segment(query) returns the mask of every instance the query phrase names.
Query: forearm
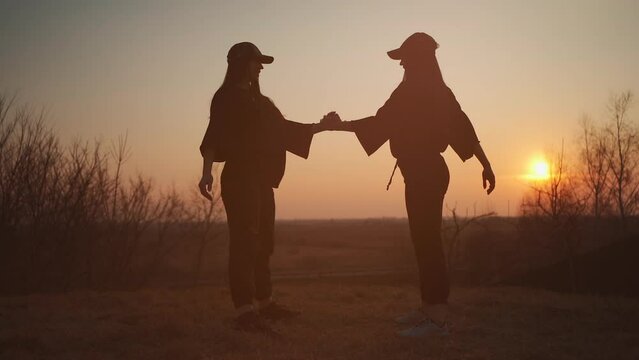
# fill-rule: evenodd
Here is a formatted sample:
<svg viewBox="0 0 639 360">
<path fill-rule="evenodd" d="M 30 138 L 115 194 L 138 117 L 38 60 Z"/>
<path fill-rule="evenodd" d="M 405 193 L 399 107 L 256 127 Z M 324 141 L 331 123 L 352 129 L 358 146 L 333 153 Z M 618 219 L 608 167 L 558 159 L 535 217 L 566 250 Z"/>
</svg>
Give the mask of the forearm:
<svg viewBox="0 0 639 360">
<path fill-rule="evenodd" d="M 314 123 L 311 128 L 312 134 L 314 134 L 325 131 L 347 131 L 351 132 L 354 131 L 350 122 L 346 121 L 338 121 L 340 122 L 328 123 Z"/>
<path fill-rule="evenodd" d="M 315 123 L 307 124 L 294 121 L 283 118 L 282 119 L 284 122 L 284 124 L 298 124 L 295 126 L 302 126 L 306 127 L 311 134 L 313 135 L 317 133 L 321 132 L 325 130 L 322 124 L 320 123 Z"/>
<path fill-rule="evenodd" d="M 347 121 L 345 120 L 338 123 L 333 126 L 332 130 L 343 131 L 350 132 L 355 132 L 355 128 L 352 123 L 362 120 L 370 118 L 371 117 L 367 117 L 365 118 Z"/>
<path fill-rule="evenodd" d="M 315 123 L 311 124 L 311 132 L 313 135 L 318 133 L 324 131 L 324 129 L 320 123 Z"/>
<path fill-rule="evenodd" d="M 352 125 L 352 121 L 343 121 L 335 125 L 335 130 L 340 131 L 354 132 L 354 129 Z"/>
<path fill-rule="evenodd" d="M 214 156 L 214 152 L 212 151 L 208 151 L 210 152 L 205 153 L 203 157 L 203 166 L 202 175 L 211 175 Z"/>
<path fill-rule="evenodd" d="M 345 121 L 340 121 L 342 122 L 332 124 L 328 124 L 316 123 L 312 124 L 311 130 L 312 134 L 316 134 L 327 130 L 334 131 L 347 131 L 351 132 L 353 131 L 351 122 Z"/>
<path fill-rule="evenodd" d="M 475 145 L 474 154 L 475 156 L 479 161 L 484 168 L 491 168 L 491 167 L 490 163 L 481 146 L 479 142 Z"/>
</svg>

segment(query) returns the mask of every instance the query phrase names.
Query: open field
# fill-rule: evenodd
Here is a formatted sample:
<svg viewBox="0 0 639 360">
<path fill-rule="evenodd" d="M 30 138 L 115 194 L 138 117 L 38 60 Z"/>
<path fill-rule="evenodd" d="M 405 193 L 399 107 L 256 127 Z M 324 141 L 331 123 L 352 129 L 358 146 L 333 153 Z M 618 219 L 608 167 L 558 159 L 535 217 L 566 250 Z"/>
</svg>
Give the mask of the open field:
<svg viewBox="0 0 639 360">
<path fill-rule="evenodd" d="M 406 218 L 379 218 L 375 219 L 331 220 L 281 220 L 276 222 L 275 250 L 270 263 L 275 277 L 320 276 L 334 274 L 400 272 L 416 272 L 416 262 Z M 557 264 L 565 259 L 565 245 L 543 224 L 522 224 L 519 218 L 490 217 L 470 224 L 461 231 L 455 239 L 452 235 L 455 227 L 450 218 L 445 219 L 443 225 L 443 241 L 453 283 L 459 285 L 474 286 L 497 285 L 537 270 Z M 191 284 L 193 263 L 197 253 L 197 242 L 189 238 L 174 239 L 176 245 L 166 260 L 165 266 L 155 280 L 155 284 L 164 285 L 168 283 Z M 203 250 L 203 263 L 198 279 L 200 283 L 222 285 L 226 281 L 228 249 L 228 235 L 225 224 L 220 224 L 220 235 L 211 240 Z M 580 234 L 579 253 L 595 252 L 613 243 L 620 243 L 620 236 L 615 231 L 615 224 L 605 224 L 595 227 L 585 219 Z M 633 246 L 606 257 L 612 262 L 625 252 L 636 255 L 639 248 Z M 557 279 L 564 279 L 568 271 L 562 270 Z M 569 289 L 565 284 L 555 288 Z M 598 271 L 597 266 L 589 270 Z M 461 223 L 469 220 L 460 218 Z M 637 243 L 629 240 L 626 244 Z"/>
<path fill-rule="evenodd" d="M 381 218 L 377 219 L 333 220 L 282 220 L 276 222 L 275 250 L 271 262 L 272 273 L 277 276 L 316 275 L 365 271 L 376 271 L 382 269 L 402 272 L 407 270 L 411 272 L 417 267 L 406 218 Z M 523 244 L 517 239 L 516 219 L 494 218 L 470 226 L 459 235 L 457 249 L 458 258 L 454 263 L 453 278 L 468 278 L 471 272 L 475 282 L 492 283 L 498 277 L 539 266 L 533 258 L 551 261 L 541 244 Z M 210 241 L 204 251 L 204 259 L 199 280 L 206 283 L 224 282 L 227 269 L 228 235 L 225 224 L 221 224 L 219 236 Z M 175 239 L 177 245 L 167 259 L 163 273 L 166 277 L 189 278 L 197 250 L 197 242 L 187 238 Z M 447 219 L 445 228 L 451 227 Z M 448 242 L 444 239 L 447 249 Z"/>
<path fill-rule="evenodd" d="M 179 226 L 174 225 L 160 243 L 155 237 L 153 229 L 138 241 L 127 244 L 127 240 L 101 243 L 101 249 L 84 252 L 80 246 L 71 259 L 76 266 L 67 266 L 65 247 L 54 242 L 40 247 L 40 238 L 17 239 L 5 252 L 1 251 L 0 294 L 25 294 L 44 291 L 62 291 L 74 289 L 134 289 L 149 286 L 225 285 L 227 279 L 228 233 L 226 224 L 221 222 L 214 225 L 213 235 L 203 239 L 176 230 Z M 413 273 L 417 268 L 406 219 L 382 218 L 378 219 L 330 220 L 281 220 L 276 222 L 275 250 L 270 263 L 274 277 L 283 278 L 354 274 Z M 522 222 L 521 218 L 492 217 L 471 223 L 455 236 L 452 219 L 444 219 L 443 240 L 452 280 L 455 285 L 478 286 L 505 284 L 549 287 L 548 275 L 541 276 L 541 281 L 519 281 L 532 272 L 553 266 L 565 260 L 565 245 L 541 224 Z M 639 248 L 631 246 L 639 236 L 639 225 L 634 225 L 634 236 L 616 251 L 608 254 L 605 261 L 590 261 L 578 266 L 581 290 L 598 290 L 602 286 L 589 284 L 593 271 L 596 275 L 605 262 L 621 265 L 622 271 L 604 276 L 604 280 L 613 277 L 621 280 L 612 293 L 629 294 L 624 290 L 634 270 L 633 256 Z M 596 252 L 612 244 L 625 243 L 615 229 L 615 224 L 592 224 L 586 218 L 581 225 L 580 242 L 577 251 L 583 254 Z M 567 269 L 553 269 L 552 274 L 560 284 L 551 288 L 569 290 L 570 286 L 566 285 Z M 91 281 L 91 269 L 85 264 L 99 264 L 103 279 L 115 274 L 113 281 Z M 85 248 L 93 238 L 76 238 Z M 43 261 L 33 262 L 33 254 L 41 255 Z M 116 261 L 122 258 L 131 260 L 125 266 Z"/>
<path fill-rule="evenodd" d="M 282 302 L 303 309 L 300 319 L 275 325 L 282 335 L 281 339 L 237 332 L 230 327 L 231 308 L 227 288 L 216 286 L 144 289 L 131 292 L 105 292 L 81 291 L 0 298 L 0 358 L 9 359 L 410 359 L 639 359 L 639 299 L 572 295 L 515 287 L 454 287 L 451 296 L 451 317 L 453 328 L 450 337 L 421 340 L 402 339 L 394 335 L 397 328 L 391 320 L 393 316 L 414 306 L 418 300 L 414 280 L 405 276 L 389 276 L 278 281 L 275 296 Z"/>
</svg>

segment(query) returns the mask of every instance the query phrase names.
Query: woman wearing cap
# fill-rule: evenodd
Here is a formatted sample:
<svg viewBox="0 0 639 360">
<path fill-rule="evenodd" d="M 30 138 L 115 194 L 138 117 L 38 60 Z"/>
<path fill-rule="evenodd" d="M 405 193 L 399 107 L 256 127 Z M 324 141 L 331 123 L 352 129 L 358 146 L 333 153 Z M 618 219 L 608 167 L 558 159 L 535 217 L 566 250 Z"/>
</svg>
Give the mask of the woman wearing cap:
<svg viewBox="0 0 639 360">
<path fill-rule="evenodd" d="M 463 161 L 475 156 L 483 166 L 482 178 L 484 189 L 489 182 L 488 195 L 494 190 L 495 177 L 470 121 L 443 80 L 435 54 L 438 45 L 433 38 L 424 33 L 414 33 L 400 47 L 387 53 L 392 59 L 401 60 L 400 64 L 405 70 L 404 79 L 374 116 L 358 120 L 341 122 L 337 114 L 330 115 L 324 121 L 333 130 L 353 131 L 369 156 L 389 139 L 390 147 L 405 180 L 405 198 L 411 236 L 418 263 L 422 304 L 418 310 L 397 318 L 396 322 L 415 325 L 399 334 L 405 336 L 425 336 L 431 334 L 446 334 L 448 330 L 446 319 L 449 282 L 441 240 L 442 204 L 449 181 L 449 172 L 441 153 L 450 145 Z"/>
<path fill-rule="evenodd" d="M 198 186 L 202 195 L 212 200 L 212 162 L 226 162 L 221 177 L 221 194 L 226 211 L 230 237 L 229 254 L 229 281 L 232 300 L 237 311 L 236 328 L 247 331 L 269 331 L 269 327 L 262 319 L 276 320 L 300 314 L 272 301 L 271 296 L 272 292 L 269 263 L 273 248 L 273 235 L 275 212 L 273 188 L 277 188 L 283 176 L 285 168 L 286 150 L 307 159 L 313 134 L 322 130 L 323 124 L 303 124 L 286 120 L 272 101 L 260 93 L 259 76 L 263 64 L 273 63 L 273 57 L 263 55 L 253 43 L 243 42 L 232 46 L 227 55 L 228 65 L 224 81 L 213 97 L 210 109 L 210 121 L 200 147 L 203 158 L 203 174 Z M 258 305 L 257 311 L 253 306 L 254 300 Z"/>
</svg>

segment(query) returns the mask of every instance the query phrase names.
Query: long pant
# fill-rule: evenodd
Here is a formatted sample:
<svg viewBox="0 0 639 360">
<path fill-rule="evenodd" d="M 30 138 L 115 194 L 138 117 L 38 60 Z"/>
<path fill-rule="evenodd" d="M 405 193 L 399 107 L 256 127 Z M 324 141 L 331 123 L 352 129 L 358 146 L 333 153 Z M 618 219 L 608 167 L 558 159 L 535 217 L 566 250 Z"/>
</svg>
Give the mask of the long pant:
<svg viewBox="0 0 639 360">
<path fill-rule="evenodd" d="M 418 265 L 421 295 L 423 303 L 435 305 L 447 303 L 450 285 L 441 237 L 442 212 L 443 200 L 449 184 L 449 174 L 448 169 L 443 158 L 439 155 L 431 159 L 419 159 L 419 161 L 400 161 L 399 165 L 405 180 L 405 198 L 411 236 Z"/>
<path fill-rule="evenodd" d="M 230 291 L 233 303 L 236 308 L 252 304 L 254 299 L 259 301 L 270 298 L 272 293 L 271 274 L 269 265 L 274 245 L 274 233 L 275 207 L 273 190 L 271 186 L 261 184 L 254 179 L 241 172 L 227 171 L 225 166 L 221 183 L 222 189 L 221 193 L 226 212 L 229 231 L 229 260 L 228 267 Z"/>
</svg>

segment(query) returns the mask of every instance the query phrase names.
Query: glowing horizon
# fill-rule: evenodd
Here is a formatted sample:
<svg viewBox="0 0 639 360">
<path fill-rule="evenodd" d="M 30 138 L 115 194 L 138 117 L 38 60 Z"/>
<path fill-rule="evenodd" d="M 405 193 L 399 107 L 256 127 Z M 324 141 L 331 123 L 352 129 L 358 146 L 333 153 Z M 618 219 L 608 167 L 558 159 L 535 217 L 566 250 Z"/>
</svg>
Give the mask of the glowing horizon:
<svg viewBox="0 0 639 360">
<path fill-rule="evenodd" d="M 639 12 L 639 3 L 628 1 L 606 2 L 605 14 L 597 1 L 535 2 L 497 0 L 447 3 L 428 1 L 335 1 L 309 2 L 284 1 L 273 4 L 250 2 L 158 2 L 145 0 L 122 3 L 75 2 L 65 1 L 37 4 L 22 2 L 0 4 L 0 52 L 0 91 L 19 94 L 19 100 L 47 110 L 50 121 L 65 142 L 74 138 L 116 140 L 118 135 L 128 133 L 133 155 L 126 168 L 131 173 L 140 172 L 154 178 L 159 187 L 175 186 L 185 192 L 195 188 L 201 168 L 198 147 L 207 125 L 210 98 L 223 79 L 228 48 L 236 42 L 251 41 L 276 61 L 261 72 L 261 88 L 290 120 L 307 123 L 316 122 L 326 113 L 335 109 L 346 121 L 374 114 L 402 79 L 402 67 L 385 55 L 416 30 L 430 33 L 440 44 L 437 55 L 445 80 L 472 121 L 497 176 L 497 190 L 488 197 L 482 188 L 481 167 L 475 158 L 463 164 L 450 149 L 444 154 L 452 176 L 445 203 L 460 210 L 496 211 L 501 215 L 514 214 L 528 183 L 521 177 L 529 173 L 530 158 L 576 134 L 580 114 L 587 113 L 601 119 L 609 93 L 629 89 L 639 90 L 639 47 L 633 43 L 639 28 L 634 16 Z M 315 136 L 308 161 L 289 155 L 286 174 L 277 193 L 278 218 L 334 218 L 405 217 L 402 179 L 399 171 L 389 191 L 384 190 L 394 163 L 387 144 L 371 157 L 367 157 L 352 133 L 322 133 Z"/>
</svg>

